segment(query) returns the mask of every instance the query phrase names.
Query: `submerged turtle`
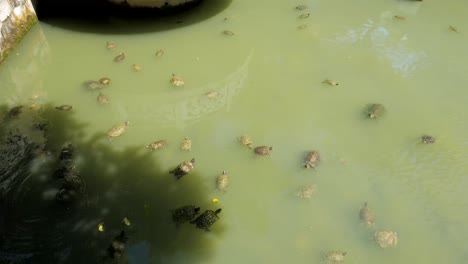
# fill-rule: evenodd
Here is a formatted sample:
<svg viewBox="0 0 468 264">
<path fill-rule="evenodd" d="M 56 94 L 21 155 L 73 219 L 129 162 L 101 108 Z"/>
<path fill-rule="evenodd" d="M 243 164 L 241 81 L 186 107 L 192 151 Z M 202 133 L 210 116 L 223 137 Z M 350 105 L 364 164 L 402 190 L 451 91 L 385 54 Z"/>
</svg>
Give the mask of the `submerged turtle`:
<svg viewBox="0 0 468 264">
<path fill-rule="evenodd" d="M 107 77 L 102 77 L 104 78 L 99 79 L 99 83 L 104 84 L 102 85 L 107 85 L 111 83 L 111 79 Z"/>
<path fill-rule="evenodd" d="M 164 55 L 164 51 L 161 49 L 160 49 L 154 54 L 158 57 L 160 57 Z"/>
<path fill-rule="evenodd" d="M 327 264 L 334 264 L 343 263 L 344 261 L 344 257 L 346 256 L 347 252 L 339 251 L 340 250 L 335 250 L 327 253 L 326 260 Z"/>
<path fill-rule="evenodd" d="M 106 48 L 108 49 L 112 49 L 112 50 L 116 48 L 116 44 L 114 42 L 108 41 L 106 43 Z"/>
<path fill-rule="evenodd" d="M 365 202 L 363 206 L 360 210 L 359 213 L 359 217 L 361 221 L 362 222 L 368 226 L 373 226 L 375 223 L 375 214 L 373 210 L 368 207 L 367 202 Z"/>
<path fill-rule="evenodd" d="M 384 110 L 384 106 L 382 104 L 378 104 L 376 103 L 374 104 L 370 104 L 367 109 L 367 113 L 368 117 L 373 118 L 377 118 L 381 116 L 383 114 Z"/>
<path fill-rule="evenodd" d="M 72 110 L 73 106 L 72 108 L 72 105 L 63 105 L 55 107 L 57 110 L 66 111 Z"/>
<path fill-rule="evenodd" d="M 142 68 L 138 65 L 137 64 L 133 64 L 132 66 L 132 70 L 136 72 L 140 71 L 141 69 Z"/>
<path fill-rule="evenodd" d="M 185 137 L 183 141 L 180 146 L 180 149 L 184 151 L 189 151 L 191 150 L 192 142 L 188 137 Z"/>
<path fill-rule="evenodd" d="M 215 211 L 210 210 L 206 210 L 204 213 L 199 216 L 194 220 L 190 221 L 191 224 L 195 224 L 197 228 L 203 229 L 206 231 L 210 231 L 210 227 L 220 218 L 217 215 L 223 210 L 220 208 Z"/>
<path fill-rule="evenodd" d="M 129 123 L 129 121 L 126 121 L 126 122 L 114 126 L 107 131 L 107 135 L 109 139 L 110 138 L 118 137 L 125 133 L 128 127 Z"/>
<path fill-rule="evenodd" d="M 158 150 L 166 147 L 168 144 L 166 140 L 158 140 L 160 141 L 156 141 L 151 143 L 146 146 L 148 148 L 152 151 L 154 150 Z"/>
<path fill-rule="evenodd" d="M 229 177 L 226 172 L 227 171 L 223 171 L 221 175 L 217 176 L 216 183 L 216 187 L 219 191 L 223 191 L 223 192 L 227 191 L 227 188 L 229 184 Z"/>
<path fill-rule="evenodd" d="M 303 18 L 308 18 L 310 15 L 310 13 L 306 13 L 299 15 L 298 18 L 305 19 Z"/>
<path fill-rule="evenodd" d="M 122 256 L 122 255 L 125 250 L 127 241 L 128 241 L 128 236 L 127 238 L 124 231 L 121 231 L 121 233 L 115 237 L 114 238 L 111 245 L 108 249 L 108 254 L 109 252 L 110 257 L 114 258 L 118 258 Z"/>
<path fill-rule="evenodd" d="M 9 110 L 7 116 L 10 118 L 18 116 L 22 111 L 23 107 L 24 107 L 23 105 L 19 105 L 14 107 Z"/>
<path fill-rule="evenodd" d="M 259 146 L 254 149 L 255 154 L 264 156 L 265 155 L 269 155 L 272 150 L 272 147 L 264 146 Z"/>
<path fill-rule="evenodd" d="M 107 96 L 101 93 L 99 93 L 98 97 L 97 95 L 97 100 L 99 104 L 105 104 L 109 103 L 109 100 Z"/>
<path fill-rule="evenodd" d="M 397 245 L 398 241 L 397 233 L 392 231 L 377 231 L 374 233 L 374 237 L 379 246 L 383 248 L 395 247 Z"/>
<path fill-rule="evenodd" d="M 180 87 L 184 85 L 185 84 L 182 78 L 181 77 L 174 74 L 172 74 L 172 76 L 170 80 L 170 83 L 175 86 Z"/>
<path fill-rule="evenodd" d="M 427 135 L 423 135 L 421 138 L 422 142 L 426 144 L 430 144 L 435 143 L 436 139 L 434 137 Z"/>
<path fill-rule="evenodd" d="M 247 135 L 244 135 L 239 138 L 240 143 L 244 146 L 246 146 L 251 149 L 252 149 L 253 142 L 252 141 L 251 137 Z"/>
<path fill-rule="evenodd" d="M 296 28 L 301 30 L 303 29 L 306 29 L 308 27 L 307 24 L 303 24 L 301 25 L 300 25 Z"/>
<path fill-rule="evenodd" d="M 399 20 L 406 20 L 406 17 L 399 15 L 394 15 L 393 18 Z"/>
<path fill-rule="evenodd" d="M 178 165 L 177 167 L 170 171 L 170 173 L 174 175 L 176 178 L 178 180 L 184 176 L 192 171 L 194 167 L 195 159 L 193 158 L 189 161 L 185 161 Z"/>
<path fill-rule="evenodd" d="M 120 52 L 114 59 L 115 62 L 120 62 L 124 60 L 125 58 L 125 54 L 122 52 Z"/>
<path fill-rule="evenodd" d="M 235 33 L 229 30 L 225 30 L 221 32 L 224 33 L 222 34 L 229 36 L 233 36 L 234 34 Z"/>
<path fill-rule="evenodd" d="M 296 193 L 296 197 L 297 196 L 301 198 L 306 200 L 310 200 L 311 199 L 313 194 L 314 194 L 316 189 L 316 185 L 314 184 L 308 184 L 301 187 L 300 188 Z"/>
<path fill-rule="evenodd" d="M 306 162 L 304 166 L 306 168 L 313 168 L 317 167 L 320 161 L 320 156 L 319 152 L 316 151 L 312 151 L 308 153 L 306 158 Z"/>
<path fill-rule="evenodd" d="M 187 205 L 189 206 L 183 206 L 178 208 L 171 211 L 172 217 L 173 222 L 178 226 L 186 222 L 193 220 L 197 215 L 199 213 L 200 207 L 196 207 L 192 205 Z"/>
<path fill-rule="evenodd" d="M 305 5 L 299 5 L 294 8 L 297 10 L 303 10 L 307 9 L 307 6 Z"/>
<path fill-rule="evenodd" d="M 451 25 L 449 25 L 449 27 L 450 31 L 454 32 L 459 33 L 459 30 L 455 27 Z"/>
<path fill-rule="evenodd" d="M 97 89 L 101 89 L 103 87 L 102 83 L 101 83 L 97 81 L 91 80 L 87 80 L 89 81 L 86 81 L 82 84 L 86 87 L 93 90 Z"/>
<path fill-rule="evenodd" d="M 219 92 L 215 91 L 210 91 L 206 93 L 205 92 L 206 97 L 210 99 L 212 99 L 217 97 L 221 94 Z"/>
<path fill-rule="evenodd" d="M 338 86 L 339 84 L 336 80 L 326 79 L 323 81 L 321 82 L 327 84 L 328 84 L 332 86 Z"/>
</svg>

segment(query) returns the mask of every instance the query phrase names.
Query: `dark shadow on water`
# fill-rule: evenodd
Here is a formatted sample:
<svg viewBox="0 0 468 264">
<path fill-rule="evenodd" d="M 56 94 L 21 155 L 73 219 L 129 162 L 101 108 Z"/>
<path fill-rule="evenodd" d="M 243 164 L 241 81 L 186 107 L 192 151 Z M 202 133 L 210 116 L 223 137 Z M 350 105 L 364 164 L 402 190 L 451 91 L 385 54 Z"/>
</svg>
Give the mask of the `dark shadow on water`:
<svg viewBox="0 0 468 264">
<path fill-rule="evenodd" d="M 171 222 L 170 210 L 183 205 L 194 204 L 204 209 L 216 209 L 210 201 L 208 187 L 203 184 L 200 176 L 195 172 L 177 181 L 157 163 L 157 153 L 147 152 L 144 147 L 130 147 L 123 150 L 116 150 L 103 134 L 93 135 L 90 140 L 83 141 L 85 124 L 76 121 L 71 113 L 58 111 L 47 105 L 40 110 L 23 109 L 17 116 L 8 117 L 4 106 L 0 106 L 3 111 L 0 116 L 2 124 L 0 131 L 0 263 L 149 263 L 197 263 L 209 261 L 217 240 L 224 232 L 222 217 L 213 227 L 211 232 L 205 232 L 187 223 L 178 228 Z M 56 167 L 58 154 L 66 143 L 72 143 L 75 148 L 73 161 L 81 177 L 86 182 L 86 190 L 74 203 L 60 204 L 54 198 L 60 186 L 57 179 L 52 176 Z M 126 254 L 118 259 L 113 259 L 107 255 L 107 249 L 113 240 L 123 229 L 128 237 Z M 25 136 L 17 145 L 18 153 L 13 154 L 4 140 L 11 139 L 13 134 Z M 44 132 L 32 126 L 37 123 L 46 123 L 48 129 Z M 104 223 L 104 232 L 98 232 L 98 223 Z M 130 227 L 122 223 L 124 216 L 130 220 Z M 16 155 L 16 159 L 8 158 Z"/>
<path fill-rule="evenodd" d="M 232 0 L 203 0 L 194 4 L 172 9 L 165 9 L 161 10 L 149 8 L 121 8 L 105 1 L 90 0 L 92 4 L 89 6 L 87 1 L 45 1 L 39 1 L 36 8 L 40 21 L 55 26 L 75 31 L 104 34 L 135 34 L 170 30 L 179 28 L 194 24 L 210 18 L 223 11 L 231 4 Z M 74 2 L 78 3 L 83 2 L 86 4 L 70 5 Z"/>
</svg>

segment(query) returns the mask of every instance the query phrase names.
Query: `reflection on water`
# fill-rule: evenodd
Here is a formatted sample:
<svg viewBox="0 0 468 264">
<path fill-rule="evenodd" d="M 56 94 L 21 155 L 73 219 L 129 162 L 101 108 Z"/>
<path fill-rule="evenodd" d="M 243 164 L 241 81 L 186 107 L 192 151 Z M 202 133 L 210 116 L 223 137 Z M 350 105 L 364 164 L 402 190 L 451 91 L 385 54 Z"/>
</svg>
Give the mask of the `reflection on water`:
<svg viewBox="0 0 468 264">
<path fill-rule="evenodd" d="M 32 259 L 37 263 L 81 263 L 103 258 L 110 243 L 124 229 L 129 238 L 123 262 L 134 263 L 322 263 L 327 252 L 334 250 L 347 251 L 345 263 L 466 263 L 468 206 L 466 196 L 468 168 L 466 102 L 468 91 L 462 87 L 468 80 L 465 64 L 468 22 L 465 17 L 466 3 L 460 0 L 446 2 L 418 1 L 284 1 L 269 2 L 240 0 L 214 7 L 205 14 L 190 13 L 181 25 L 177 16 L 168 18 L 167 24 L 150 24 L 139 31 L 128 30 L 139 22 L 112 18 L 115 28 L 59 23 L 41 24 L 45 46 L 44 56 L 20 56 L 37 47 L 33 35 L 28 35 L 16 51 L 21 55 L 10 57 L 0 70 L 0 102 L 2 113 L 20 104 L 25 106 L 19 117 L 3 129 L 15 126 L 45 149 L 13 177 L 1 177 L 0 260 Z M 85 197 L 72 206 L 62 206 L 54 200 L 63 183 L 51 177 L 60 150 L 67 142 L 76 147 L 73 162 L 86 184 Z M 177 230 L 171 222 L 168 210 L 187 204 L 195 204 L 205 209 L 224 209 L 212 232 L 206 233 L 187 224 Z M 380 230 L 397 231 L 399 240 L 396 248 L 382 249 L 374 241 L 374 232 Z M 178 164 L 193 158 L 197 161 L 193 172 L 176 182 L 168 172 Z M 237 141 L 243 133 L 252 137 L 254 147 L 263 145 L 274 146 L 269 156 L 258 156 Z M 367 227 L 359 222 L 359 210 L 365 201 L 376 212 L 375 226 Z M 86 90 L 82 84 L 85 80 L 110 77 L 113 83 L 98 91 Z M 379 103 L 385 107 L 385 113 L 377 119 L 368 119 L 363 114 L 366 104 Z M 128 120 L 130 124 L 125 134 L 110 141 L 105 136 L 107 129 Z M 224 169 L 230 175 L 229 189 L 225 192 L 216 191 L 216 178 Z M 315 169 L 304 169 L 306 153 L 319 150 L 321 161 Z M 309 200 L 295 195 L 301 186 L 316 186 Z M 157 140 L 167 140 L 167 148 L 151 152 L 145 146 Z M 174 87 L 168 82 L 173 72 L 185 80 L 185 87 Z M 47 119 L 47 132 L 43 135 L 30 125 Z M 182 152 L 179 148 L 184 136 L 192 139 L 192 150 Z M 436 144 L 421 144 L 423 133 L 436 137 Z M 99 105 L 96 99 L 100 91 L 109 97 L 109 104 Z M 72 103 L 73 111 L 57 111 L 54 106 Z M 113 61 L 118 52 L 125 52 L 127 58 L 118 64 Z M 116 43 L 117 50 L 105 49 L 107 40 Z M 340 83 L 335 86 L 322 84 L 327 77 Z M 295 6 L 305 4 L 310 8 L 300 12 Z M 134 73 L 132 64 L 139 64 L 143 70 Z M 121 223 L 125 216 L 131 221 L 130 227 Z M 48 241 L 37 248 L 32 241 Z M 449 31 L 448 25 L 456 26 L 460 32 Z M 104 222 L 104 232 L 97 231 L 100 222 Z M 235 35 L 222 35 L 223 30 L 231 30 Z M 154 55 L 159 48 L 164 50 L 163 56 Z M 302 13 L 311 13 L 308 18 L 299 18 Z M 300 24 L 308 24 L 303 30 L 296 29 Z M 40 99 L 31 99 L 38 92 Z M 406 18 L 397 20 L 395 14 Z"/>
</svg>

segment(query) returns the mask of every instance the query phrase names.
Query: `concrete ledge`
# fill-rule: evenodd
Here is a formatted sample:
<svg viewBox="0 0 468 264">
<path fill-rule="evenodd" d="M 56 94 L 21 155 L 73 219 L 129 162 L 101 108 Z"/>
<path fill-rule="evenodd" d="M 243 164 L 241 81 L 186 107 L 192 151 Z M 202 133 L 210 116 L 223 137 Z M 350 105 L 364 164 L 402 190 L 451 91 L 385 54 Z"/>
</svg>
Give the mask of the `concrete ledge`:
<svg viewBox="0 0 468 264">
<path fill-rule="evenodd" d="M 34 9 L 30 0 L 0 0 L 0 62 L 2 62 L 31 27 L 38 21 Z"/>
</svg>

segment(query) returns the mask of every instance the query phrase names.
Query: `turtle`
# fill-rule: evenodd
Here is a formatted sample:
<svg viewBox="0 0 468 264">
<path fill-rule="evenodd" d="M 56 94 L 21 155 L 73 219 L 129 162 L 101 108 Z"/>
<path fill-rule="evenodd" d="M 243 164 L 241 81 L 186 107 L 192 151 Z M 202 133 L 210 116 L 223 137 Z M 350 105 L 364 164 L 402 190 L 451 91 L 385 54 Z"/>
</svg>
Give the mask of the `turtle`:
<svg viewBox="0 0 468 264">
<path fill-rule="evenodd" d="M 315 192 L 316 188 L 316 185 L 314 184 L 308 184 L 300 187 L 298 191 L 296 192 L 296 196 L 306 200 L 310 200 Z"/>
<path fill-rule="evenodd" d="M 398 241 L 398 236 L 396 232 L 390 231 L 376 231 L 374 234 L 375 241 L 377 242 L 380 247 L 385 248 L 394 247 L 397 245 Z"/>
<path fill-rule="evenodd" d="M 99 93 L 98 97 L 97 95 L 97 100 L 99 104 L 105 104 L 109 103 L 109 100 L 107 96 L 101 93 Z"/>
<path fill-rule="evenodd" d="M 259 146 L 254 149 L 254 153 L 258 155 L 263 155 L 261 156 L 269 155 L 272 150 L 272 147 L 264 146 Z"/>
<path fill-rule="evenodd" d="M 235 33 L 229 30 L 225 30 L 221 32 L 223 33 L 222 34 L 229 36 L 233 36 L 234 34 Z"/>
<path fill-rule="evenodd" d="M 405 20 L 406 18 L 406 17 L 399 15 L 394 15 L 393 18 L 399 20 Z"/>
<path fill-rule="evenodd" d="M 172 174 L 176 177 L 177 181 L 178 180 L 184 176 L 192 171 L 194 167 L 195 159 L 193 158 L 189 161 L 185 161 L 180 164 L 172 170 L 169 172 Z"/>
<path fill-rule="evenodd" d="M 375 214 L 373 210 L 369 208 L 367 203 L 366 201 L 361 209 L 360 209 L 359 213 L 359 217 L 361 221 L 362 222 L 368 226 L 373 226 L 375 223 Z"/>
<path fill-rule="evenodd" d="M 129 121 L 126 121 L 126 122 L 114 126 L 107 131 L 107 135 L 109 139 L 111 138 L 118 137 L 125 133 L 128 127 L 129 123 Z"/>
<path fill-rule="evenodd" d="M 306 29 L 308 27 L 307 24 L 303 24 L 301 25 L 300 25 L 296 28 L 301 30 L 303 29 Z"/>
<path fill-rule="evenodd" d="M 104 84 L 102 85 L 107 85 L 111 83 L 112 82 L 110 78 L 106 77 L 102 77 L 104 78 L 99 79 L 99 83 Z"/>
<path fill-rule="evenodd" d="M 244 146 L 246 146 L 251 149 L 252 149 L 253 142 L 252 141 L 250 136 L 246 135 L 242 135 L 239 139 L 240 143 Z"/>
<path fill-rule="evenodd" d="M 221 191 L 226 192 L 229 184 L 229 176 L 226 171 L 223 171 L 221 175 L 217 176 L 216 181 L 216 186 L 217 190 Z"/>
<path fill-rule="evenodd" d="M 168 144 L 166 140 L 157 140 L 159 141 L 155 141 L 151 143 L 146 146 L 148 148 L 152 151 L 154 150 L 158 150 L 166 147 Z"/>
<path fill-rule="evenodd" d="M 206 93 L 205 92 L 206 97 L 210 99 L 212 99 L 217 97 L 221 94 L 219 92 L 215 91 L 210 91 Z"/>
<path fill-rule="evenodd" d="M 370 104 L 367 108 L 367 114 L 369 118 L 376 118 L 380 117 L 383 113 L 384 111 L 384 107 L 382 104 L 374 103 L 375 104 Z"/>
<path fill-rule="evenodd" d="M 156 51 L 155 55 L 158 57 L 160 57 L 164 55 L 164 50 L 160 49 L 157 51 Z"/>
<path fill-rule="evenodd" d="M 62 161 L 68 161 L 72 159 L 74 153 L 74 149 L 72 144 L 70 143 L 61 149 L 61 151 L 59 155 L 59 160 Z"/>
<path fill-rule="evenodd" d="M 22 110 L 24 106 L 23 105 L 19 105 L 14 107 L 9 110 L 7 116 L 10 118 L 18 116 L 22 111 Z"/>
<path fill-rule="evenodd" d="M 315 151 L 312 151 L 308 153 L 306 158 L 306 162 L 304 165 L 305 168 L 313 168 L 317 167 L 320 161 L 320 156 L 319 152 Z"/>
<path fill-rule="evenodd" d="M 106 48 L 108 49 L 112 49 L 112 50 L 116 49 L 116 44 L 114 42 L 108 41 L 106 43 Z"/>
<path fill-rule="evenodd" d="M 301 19 L 308 18 L 310 15 L 310 13 L 305 13 L 300 15 L 297 17 Z"/>
<path fill-rule="evenodd" d="M 423 135 L 421 138 L 422 142 L 426 144 L 430 144 L 435 143 L 436 139 L 433 137 L 429 135 Z"/>
<path fill-rule="evenodd" d="M 120 62 L 124 60 L 125 59 L 125 55 L 124 52 L 120 52 L 114 59 L 115 62 Z"/>
<path fill-rule="evenodd" d="M 459 33 L 459 30 L 455 27 L 451 25 L 449 25 L 449 30 L 456 33 Z"/>
<path fill-rule="evenodd" d="M 203 229 L 208 232 L 210 227 L 219 219 L 218 215 L 222 210 L 223 209 L 219 208 L 215 211 L 210 210 L 206 210 L 203 214 L 200 215 L 195 219 L 189 222 L 192 224 L 195 224 L 197 228 Z"/>
<path fill-rule="evenodd" d="M 180 146 L 180 149 L 184 151 L 189 151 L 191 150 L 192 142 L 188 137 L 185 137 L 183 141 Z"/>
<path fill-rule="evenodd" d="M 333 251 L 328 252 L 326 256 L 326 260 L 327 264 L 334 264 L 343 263 L 344 261 L 344 257 L 346 256 L 347 252 L 345 252 L 337 250 L 333 250 Z"/>
<path fill-rule="evenodd" d="M 172 74 L 172 76 L 170 80 L 170 83 L 175 86 L 179 87 L 184 86 L 185 83 L 184 82 L 182 78 L 181 77 L 174 74 Z"/>
<path fill-rule="evenodd" d="M 62 105 L 55 107 L 57 110 L 66 111 L 72 110 L 73 108 L 73 106 L 71 105 Z"/>
<path fill-rule="evenodd" d="M 328 84 L 332 86 L 338 86 L 339 84 L 337 81 L 329 79 L 324 79 L 326 80 L 322 81 L 322 83 Z"/>
<path fill-rule="evenodd" d="M 308 8 L 306 5 L 299 5 L 294 8 L 297 10 L 304 10 Z"/>
<path fill-rule="evenodd" d="M 172 221 L 177 225 L 175 226 L 179 226 L 179 225 L 192 220 L 199 214 L 200 208 L 193 205 L 186 205 L 188 206 L 183 206 L 173 210 L 171 210 L 172 217 Z"/>
<path fill-rule="evenodd" d="M 133 64 L 132 66 L 132 70 L 136 72 L 140 71 L 141 69 L 142 68 L 138 65 L 137 64 Z"/>
<path fill-rule="evenodd" d="M 86 87 L 93 90 L 100 89 L 103 87 L 102 83 L 98 82 L 100 81 L 89 80 L 87 81 L 86 81 L 82 84 Z"/>
</svg>

